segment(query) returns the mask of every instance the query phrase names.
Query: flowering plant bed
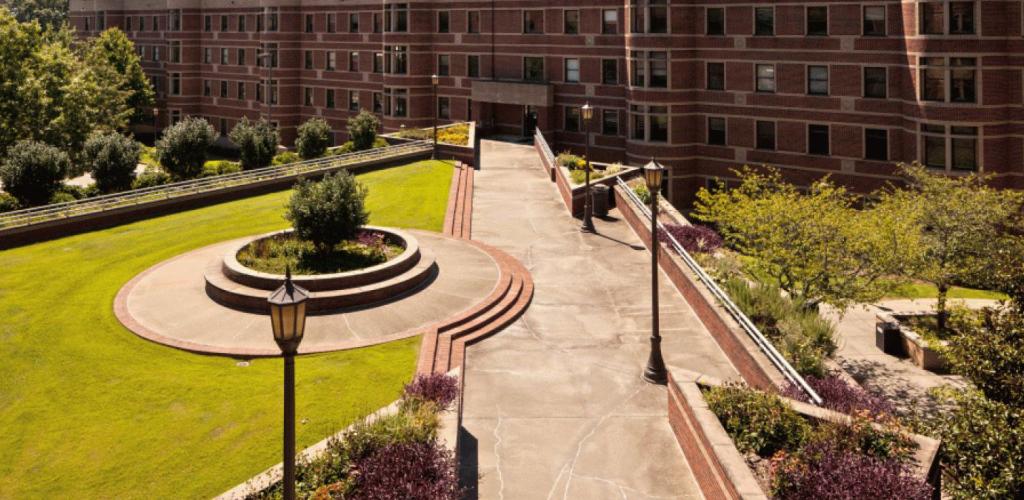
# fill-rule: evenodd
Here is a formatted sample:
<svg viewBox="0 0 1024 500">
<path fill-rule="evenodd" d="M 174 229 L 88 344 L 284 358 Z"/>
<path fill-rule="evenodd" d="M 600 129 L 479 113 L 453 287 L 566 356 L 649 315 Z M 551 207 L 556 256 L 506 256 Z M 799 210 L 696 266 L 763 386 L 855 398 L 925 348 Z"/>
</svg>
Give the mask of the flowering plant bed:
<svg viewBox="0 0 1024 500">
<path fill-rule="evenodd" d="M 287 266 L 294 274 L 309 275 L 332 274 L 366 268 L 383 263 L 401 254 L 404 248 L 398 241 L 388 240 L 386 233 L 369 229 L 362 229 L 356 239 L 344 241 L 334 246 L 327 252 L 318 251 L 312 242 L 300 240 L 294 232 L 282 232 L 252 241 L 238 251 L 237 259 L 240 264 L 256 271 L 274 274 L 284 274 Z"/>
</svg>

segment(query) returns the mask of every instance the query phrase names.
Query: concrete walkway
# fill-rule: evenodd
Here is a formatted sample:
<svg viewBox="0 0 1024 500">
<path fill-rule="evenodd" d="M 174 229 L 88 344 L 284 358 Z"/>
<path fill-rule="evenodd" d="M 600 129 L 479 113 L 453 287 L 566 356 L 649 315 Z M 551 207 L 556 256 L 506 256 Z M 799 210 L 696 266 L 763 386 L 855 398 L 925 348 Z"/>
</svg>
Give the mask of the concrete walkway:
<svg viewBox="0 0 1024 500">
<path fill-rule="evenodd" d="M 639 378 L 649 350 L 650 321 L 650 256 L 628 226 L 613 212 L 610 221 L 595 220 L 599 235 L 580 234 L 578 221 L 569 216 L 532 147 L 483 141 L 481 170 L 476 175 L 473 238 L 495 246 L 521 260 L 532 274 L 536 286 L 534 299 L 526 313 L 507 329 L 467 349 L 460 458 L 474 495 L 485 499 L 604 498 L 700 498 L 700 494 L 667 421 L 666 387 L 647 384 Z M 667 363 L 724 378 L 736 378 L 735 370 L 680 295 L 669 284 L 661 287 L 663 346 Z"/>
</svg>

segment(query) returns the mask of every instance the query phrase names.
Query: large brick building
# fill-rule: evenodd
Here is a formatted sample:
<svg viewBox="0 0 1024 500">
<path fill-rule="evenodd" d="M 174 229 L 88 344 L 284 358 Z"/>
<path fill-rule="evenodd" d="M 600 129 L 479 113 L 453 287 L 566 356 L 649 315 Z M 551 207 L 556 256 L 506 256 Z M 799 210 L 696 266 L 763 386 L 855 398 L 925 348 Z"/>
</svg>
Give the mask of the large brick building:
<svg viewBox="0 0 1024 500">
<path fill-rule="evenodd" d="M 625 2 L 568 0 L 555 5 L 537 0 L 442 1 L 278 0 L 71 0 L 71 23 L 85 36 L 115 25 L 130 34 L 159 90 L 162 123 L 187 115 L 205 116 L 225 133 L 240 117 L 271 114 L 288 141 L 298 124 L 312 116 L 325 116 L 343 139 L 345 119 L 362 107 L 380 114 L 386 130 L 430 125 L 435 106 L 443 120 L 476 120 L 486 132 L 529 135 L 536 126 L 549 138 L 555 150 L 582 149 L 585 140 L 578 110 L 587 101 L 597 108 L 592 129 L 592 155 L 599 160 L 641 163 L 653 156 L 672 168 L 667 192 L 680 204 L 711 178 L 729 178 L 729 169 L 744 163 L 777 165 L 800 184 L 827 174 L 860 190 L 873 189 L 892 177 L 894 162 L 919 160 L 944 173 L 982 171 L 996 174 L 999 185 L 1024 187 L 1024 36 L 1021 0 L 837 1 L 629 0 Z M 435 100 L 430 80 L 434 73 L 441 77 Z M 269 93 L 259 83 L 268 77 L 274 82 Z M 270 56 L 257 58 L 263 46 Z"/>
</svg>

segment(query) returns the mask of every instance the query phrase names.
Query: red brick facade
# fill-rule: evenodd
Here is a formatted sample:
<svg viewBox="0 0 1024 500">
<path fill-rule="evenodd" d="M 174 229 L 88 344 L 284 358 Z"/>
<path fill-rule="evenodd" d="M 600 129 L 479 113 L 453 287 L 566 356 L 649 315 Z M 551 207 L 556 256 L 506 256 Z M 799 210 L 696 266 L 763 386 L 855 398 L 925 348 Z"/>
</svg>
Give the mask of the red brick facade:
<svg viewBox="0 0 1024 500">
<path fill-rule="evenodd" d="M 591 126 L 594 159 L 639 164 L 654 156 L 672 169 L 667 189 L 674 202 L 686 203 L 694 190 L 713 178 L 730 178 L 730 169 L 745 163 L 780 165 L 794 182 L 805 183 L 827 174 L 862 191 L 874 188 L 892 178 L 894 161 L 922 160 L 950 174 L 975 170 L 996 174 L 1000 185 L 1024 188 L 1024 38 L 1021 0 L 950 1 L 794 2 L 699 0 L 634 0 L 630 2 L 562 2 L 558 6 L 534 1 L 365 2 L 217 0 L 72 0 L 72 22 L 84 36 L 113 25 L 124 29 L 142 50 L 145 69 L 159 80 L 161 123 L 182 115 L 201 115 L 228 130 L 240 117 L 265 115 L 267 107 L 256 101 L 257 85 L 269 72 L 255 65 L 260 41 L 277 44 L 278 66 L 271 71 L 279 96 L 271 112 L 289 142 L 297 125 L 311 116 L 324 115 L 343 139 L 351 92 L 359 97 L 353 108 L 374 109 L 375 94 L 386 130 L 429 125 L 435 107 L 430 75 L 440 73 L 438 96 L 450 120 L 477 120 L 485 132 L 520 135 L 529 127 L 531 110 L 556 150 L 583 149 L 584 134 L 576 129 L 574 111 L 588 101 L 597 108 Z M 260 16 L 262 5 L 275 14 Z"/>
</svg>

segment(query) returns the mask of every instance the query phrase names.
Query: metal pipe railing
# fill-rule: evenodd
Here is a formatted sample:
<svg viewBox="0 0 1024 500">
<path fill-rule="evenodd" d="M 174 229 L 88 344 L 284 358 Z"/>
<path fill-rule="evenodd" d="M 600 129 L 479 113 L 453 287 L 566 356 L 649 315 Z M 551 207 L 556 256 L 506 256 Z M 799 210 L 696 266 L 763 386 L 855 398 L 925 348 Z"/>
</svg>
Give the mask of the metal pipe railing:
<svg viewBox="0 0 1024 500">
<path fill-rule="evenodd" d="M 798 387 L 807 394 L 813 403 L 820 406 L 824 401 L 806 381 L 777 350 L 770 340 L 766 338 L 749 318 L 729 297 L 685 249 L 672 234 L 666 230 L 659 220 L 657 229 L 663 232 L 668 238 L 673 248 L 699 280 L 703 282 L 714 296 L 725 308 L 758 347 L 762 350 L 772 363 L 783 375 L 788 381 Z M 648 220 L 651 216 L 650 211 L 626 182 L 620 178 L 616 181 L 630 200 Z M 658 235 L 652 235 L 652 252 L 658 242 Z"/>
<path fill-rule="evenodd" d="M 548 143 L 541 132 L 540 129 L 536 129 L 534 138 L 535 142 L 541 145 L 541 148 L 546 158 L 552 166 L 555 164 L 555 156 L 550 148 Z"/>
<path fill-rule="evenodd" d="M 241 172 L 190 180 L 68 202 L 25 209 L 0 214 L 0 229 L 24 226 L 48 221 L 104 211 L 130 205 L 136 205 L 193 194 L 204 193 L 264 181 L 302 175 L 315 174 L 330 170 L 353 167 L 365 162 L 404 156 L 430 150 L 432 146 L 428 141 L 415 141 L 403 144 L 297 162 L 284 165 L 272 166 Z"/>
</svg>

